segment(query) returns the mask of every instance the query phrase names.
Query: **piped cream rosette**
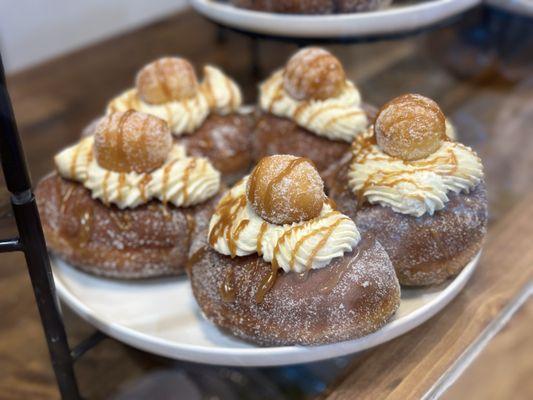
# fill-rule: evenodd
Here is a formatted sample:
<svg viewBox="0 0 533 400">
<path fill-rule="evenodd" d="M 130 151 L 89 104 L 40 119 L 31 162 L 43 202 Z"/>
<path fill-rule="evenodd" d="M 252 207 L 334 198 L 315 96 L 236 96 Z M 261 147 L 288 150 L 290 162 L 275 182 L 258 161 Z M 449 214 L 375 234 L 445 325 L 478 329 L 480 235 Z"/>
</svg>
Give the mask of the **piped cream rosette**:
<svg viewBox="0 0 533 400">
<path fill-rule="evenodd" d="M 316 134 L 330 139 L 351 142 L 357 134 L 365 130 L 368 125 L 368 120 L 366 114 L 361 106 L 361 97 L 359 91 L 351 81 L 347 80 L 339 94 L 334 97 L 322 100 L 311 99 L 303 100 L 296 100 L 284 89 L 283 70 L 278 70 L 260 86 L 260 105 L 262 110 L 278 116 L 290 119 L 300 126 Z"/>
<path fill-rule="evenodd" d="M 169 202 L 178 207 L 186 207 L 201 203 L 212 197 L 220 190 L 220 174 L 206 158 L 187 157 L 182 145 L 173 145 L 165 162 L 158 168 L 146 173 L 126 172 L 116 172 L 101 167 L 97 162 L 94 156 L 94 137 L 90 136 L 82 140 L 77 144 L 67 148 L 56 155 L 54 160 L 59 174 L 64 178 L 74 180 L 83 184 L 92 193 L 92 197 L 100 200 L 105 204 L 112 203 L 122 209 L 135 207 L 155 199 L 159 200 L 165 203 Z"/>
<path fill-rule="evenodd" d="M 129 89 L 112 100 L 107 107 L 107 114 L 118 111 L 126 111 L 131 109 L 156 116 L 166 121 L 175 137 L 191 133 L 199 127 L 212 112 L 222 115 L 226 115 L 238 110 L 242 102 L 242 96 L 238 85 L 218 68 L 207 65 L 204 69 L 204 78 L 195 95 L 187 99 L 170 101 L 160 104 L 149 104 L 141 99 L 137 88 Z"/>
<path fill-rule="evenodd" d="M 293 271 L 299 273 L 312 269 L 325 268 L 334 258 L 341 257 L 344 253 L 352 251 L 360 240 L 360 235 L 353 221 L 348 217 L 333 209 L 326 200 L 318 217 L 306 221 L 282 225 L 278 225 L 267 222 L 259 216 L 247 202 L 246 191 L 247 182 L 249 177 L 245 177 L 222 198 L 218 205 L 209 225 L 208 238 L 210 245 L 219 253 L 230 256 L 244 256 L 256 253 L 266 261 L 278 266 L 286 272 Z"/>
<path fill-rule="evenodd" d="M 410 161 L 390 156 L 380 149 L 375 140 L 373 126 L 356 139 L 352 147 L 352 160 L 349 173 L 349 185 L 360 201 L 365 200 L 372 204 L 377 204 L 390 207 L 397 212 L 418 217 L 427 213 L 431 215 L 437 210 L 443 209 L 448 201 L 448 192 L 467 192 L 478 184 L 483 178 L 483 167 L 480 159 L 472 149 L 457 142 L 449 141 L 444 141 L 436 151 L 424 158 Z"/>
</svg>

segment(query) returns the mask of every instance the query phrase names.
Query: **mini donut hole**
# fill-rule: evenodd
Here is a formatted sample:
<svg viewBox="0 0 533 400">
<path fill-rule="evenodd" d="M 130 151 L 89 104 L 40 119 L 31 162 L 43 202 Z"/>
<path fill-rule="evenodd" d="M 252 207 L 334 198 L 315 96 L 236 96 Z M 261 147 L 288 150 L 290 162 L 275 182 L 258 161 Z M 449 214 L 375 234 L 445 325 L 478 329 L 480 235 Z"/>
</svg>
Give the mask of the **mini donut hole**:
<svg viewBox="0 0 533 400">
<path fill-rule="evenodd" d="M 445 117 L 437 103 L 426 97 L 416 94 L 407 94 L 395 98 L 384 105 L 379 111 L 375 121 L 374 130 L 377 143 L 381 150 L 391 156 L 407 160 L 415 160 L 427 157 L 435 152 L 442 144 L 446 137 L 446 130 Z"/>
<path fill-rule="evenodd" d="M 289 155 L 275 155 L 261 159 L 252 172 L 248 181 L 246 190 L 248 202 L 257 214 L 270 223 L 281 225 L 310 220 L 318 216 L 322 209 L 325 198 L 324 185 L 321 178 L 312 162 L 306 158 Z"/>
</svg>

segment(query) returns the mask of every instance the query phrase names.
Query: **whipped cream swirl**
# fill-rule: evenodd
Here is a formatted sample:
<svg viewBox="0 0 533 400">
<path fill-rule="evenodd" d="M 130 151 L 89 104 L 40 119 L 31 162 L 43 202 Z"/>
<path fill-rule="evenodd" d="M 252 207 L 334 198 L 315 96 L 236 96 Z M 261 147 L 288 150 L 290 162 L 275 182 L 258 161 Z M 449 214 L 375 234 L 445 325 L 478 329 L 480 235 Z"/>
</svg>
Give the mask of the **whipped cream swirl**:
<svg viewBox="0 0 533 400">
<path fill-rule="evenodd" d="M 368 125 L 367 115 L 361 107 L 361 99 L 359 91 L 351 81 L 347 81 L 341 93 L 336 97 L 323 100 L 305 100 L 301 101 L 293 99 L 283 88 L 283 70 L 278 70 L 260 86 L 260 105 L 263 110 L 277 116 L 291 119 L 300 126 L 316 134 L 330 139 L 351 142 L 357 134 L 363 131 Z"/>
<path fill-rule="evenodd" d="M 372 128 L 357 138 L 352 147 L 353 156 L 348 175 L 350 188 L 357 195 L 359 202 L 365 199 L 370 203 L 391 207 L 394 211 L 419 217 L 427 213 L 431 215 L 437 210 L 443 209 L 448 199 L 447 192 L 467 192 L 478 184 L 483 178 L 483 167 L 481 161 L 474 151 L 468 147 L 457 142 L 445 141 L 437 151 L 425 158 L 412 161 L 407 161 L 387 155 L 375 143 Z"/>
<path fill-rule="evenodd" d="M 312 269 L 318 269 L 327 266 L 334 258 L 341 257 L 344 253 L 352 250 L 360 240 L 360 235 L 352 219 L 333 209 L 326 201 L 319 216 L 311 220 L 297 223 L 282 225 L 271 224 L 257 215 L 247 202 L 246 195 L 246 184 L 249 177 L 245 177 L 222 198 L 210 222 L 208 234 L 209 243 L 217 251 L 222 254 L 232 256 L 243 256 L 255 253 L 259 254 L 264 260 L 280 267 L 286 272 L 293 271 L 299 273 Z"/>
<path fill-rule="evenodd" d="M 205 158 L 187 157 L 183 146 L 178 145 L 173 146 L 164 164 L 160 167 L 148 173 L 139 173 L 133 172 L 121 173 L 102 168 L 95 159 L 93 151 L 94 137 L 89 136 L 75 145 L 65 149 L 56 155 L 54 160 L 58 171 L 62 177 L 80 182 L 91 191 L 93 198 L 98 198 L 105 204 L 113 203 L 121 209 L 134 207 L 146 203 L 155 198 L 165 203 L 169 202 L 179 207 L 186 207 L 201 203 L 212 197 L 220 190 L 220 174 Z"/>
<path fill-rule="evenodd" d="M 232 80 L 219 69 L 211 66 L 204 66 L 204 78 L 196 95 L 188 99 L 160 104 L 150 104 L 143 101 L 140 97 L 137 88 L 130 89 L 121 94 L 110 102 L 107 108 L 107 113 L 119 111 L 126 111 L 131 109 L 156 116 L 166 121 L 174 135 L 178 136 L 191 133 L 201 125 L 212 111 L 222 116 L 237 111 L 242 102 L 242 98 L 240 90 L 236 83 Z"/>
</svg>

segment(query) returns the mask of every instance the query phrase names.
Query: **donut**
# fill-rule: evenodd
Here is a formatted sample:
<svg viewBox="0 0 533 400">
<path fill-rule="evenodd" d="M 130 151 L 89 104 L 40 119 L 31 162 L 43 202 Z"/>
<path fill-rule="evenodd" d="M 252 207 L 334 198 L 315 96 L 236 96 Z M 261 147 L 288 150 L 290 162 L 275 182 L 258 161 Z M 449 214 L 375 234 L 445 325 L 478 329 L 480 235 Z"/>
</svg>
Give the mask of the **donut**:
<svg viewBox="0 0 533 400">
<path fill-rule="evenodd" d="M 174 142 L 184 145 L 189 155 L 199 157 L 205 157 L 209 159 L 215 168 L 219 170 L 225 183 L 232 184 L 242 177 L 249 169 L 252 162 L 251 145 L 252 133 L 254 122 L 253 115 L 233 113 L 235 114 L 223 115 L 211 114 L 201 126 L 192 135 L 186 135 L 176 138 Z"/>
<path fill-rule="evenodd" d="M 244 340 L 264 346 L 280 345 L 317 345 L 353 339 L 366 335 L 377 330 L 387 322 L 398 308 L 400 299 L 399 285 L 388 256 L 377 241 L 362 241 L 353 251 L 335 260 L 328 267 L 310 271 L 304 276 L 294 273 L 279 273 L 274 284 L 258 304 L 257 299 L 263 281 L 271 272 L 271 266 L 256 255 L 232 258 L 205 247 L 200 247 L 192 258 L 188 271 L 194 295 L 205 317 L 222 329 Z"/>
<path fill-rule="evenodd" d="M 338 179 L 339 184 L 331 186 L 330 195 L 334 200 L 339 210 L 353 219 L 362 235 L 373 235 L 383 246 L 391 260 L 401 285 L 410 286 L 423 286 L 440 284 L 457 275 L 475 256 L 481 249 L 486 234 L 488 218 L 486 186 L 483 181 L 468 193 L 451 193 L 445 208 L 432 215 L 427 214 L 417 218 L 395 212 L 390 208 L 366 203 L 359 208 L 358 203 L 347 187 L 341 188 L 342 172 Z"/>
<path fill-rule="evenodd" d="M 107 206 L 91 197 L 90 191 L 78 183 L 61 178 L 58 174 L 52 173 L 43 179 L 38 185 L 35 192 L 43 229 L 49 249 L 55 255 L 83 271 L 102 276 L 127 279 L 144 278 L 171 275 L 178 275 L 184 273 L 190 246 L 195 236 L 205 229 L 207 221 L 206 215 L 212 212 L 215 200 L 192 207 L 180 208 L 154 201 L 136 208 L 121 210 L 114 206 Z"/>
<path fill-rule="evenodd" d="M 342 141 L 335 141 L 315 134 L 304 128 L 299 126 L 292 120 L 285 118 L 281 118 L 269 113 L 261 113 L 257 120 L 253 133 L 252 158 L 256 163 L 263 157 L 279 154 L 289 154 L 300 157 L 306 157 L 312 161 L 322 177 L 329 182 L 328 176 L 334 173 L 339 162 L 349 153 L 350 143 Z M 370 121 L 375 114 L 375 107 L 366 104 L 364 108 Z"/>
</svg>

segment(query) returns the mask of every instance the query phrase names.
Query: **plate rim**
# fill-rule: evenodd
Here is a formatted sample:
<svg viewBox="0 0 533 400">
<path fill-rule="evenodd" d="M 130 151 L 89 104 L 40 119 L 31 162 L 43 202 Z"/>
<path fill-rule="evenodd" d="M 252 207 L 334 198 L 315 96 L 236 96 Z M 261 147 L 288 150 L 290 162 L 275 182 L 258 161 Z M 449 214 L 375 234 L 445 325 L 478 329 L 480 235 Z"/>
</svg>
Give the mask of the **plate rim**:
<svg viewBox="0 0 533 400">
<path fill-rule="evenodd" d="M 250 10 L 236 7 L 228 3 L 224 3 L 211 0 L 189 0 L 190 5 L 199 13 L 211 20 L 223 25 L 244 31 L 275 36 L 283 36 L 297 38 L 321 38 L 374 36 L 380 34 L 403 33 L 429 26 L 481 4 L 482 0 L 440 0 L 424 1 L 419 3 L 373 11 L 342 14 L 318 15 L 284 14 Z"/>
<path fill-rule="evenodd" d="M 220 347 L 208 347 L 200 345 L 186 344 L 180 344 L 170 340 L 147 334 L 114 322 L 108 322 L 94 314 L 89 307 L 69 291 L 54 271 L 54 279 L 58 295 L 74 312 L 87 322 L 111 337 L 138 349 L 169 358 L 215 365 L 251 367 L 290 365 L 318 361 L 364 351 L 402 335 L 427 321 L 439 312 L 460 293 L 472 275 L 479 261 L 481 250 L 476 255 L 450 283 L 431 301 L 402 318 L 389 322 L 377 331 L 365 336 L 347 341 L 315 346 L 287 346 L 236 348 Z M 285 358 L 293 356 L 299 358 L 288 362 L 276 360 L 281 356 Z M 55 259 L 51 256 L 51 262 L 55 269 Z M 69 268 L 74 268 L 65 262 L 60 261 Z"/>
</svg>

